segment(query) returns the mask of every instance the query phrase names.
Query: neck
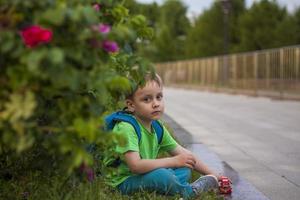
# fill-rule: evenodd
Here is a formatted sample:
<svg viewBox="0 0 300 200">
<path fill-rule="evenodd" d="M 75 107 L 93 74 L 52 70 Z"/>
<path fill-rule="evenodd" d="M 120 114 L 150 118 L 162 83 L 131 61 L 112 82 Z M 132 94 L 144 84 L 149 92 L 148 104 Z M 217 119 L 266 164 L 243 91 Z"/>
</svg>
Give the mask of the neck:
<svg viewBox="0 0 300 200">
<path fill-rule="evenodd" d="M 153 121 L 149 120 L 151 121 L 143 119 L 137 116 L 136 117 L 137 119 L 144 127 L 145 128 L 151 133 L 152 132 L 151 129 L 151 122 Z"/>
</svg>

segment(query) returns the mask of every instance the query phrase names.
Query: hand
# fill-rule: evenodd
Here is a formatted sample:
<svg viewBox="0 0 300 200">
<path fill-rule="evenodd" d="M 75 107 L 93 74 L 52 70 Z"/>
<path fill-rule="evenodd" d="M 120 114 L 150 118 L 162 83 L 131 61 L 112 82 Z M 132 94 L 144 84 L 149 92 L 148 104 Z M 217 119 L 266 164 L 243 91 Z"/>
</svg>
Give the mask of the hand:
<svg viewBox="0 0 300 200">
<path fill-rule="evenodd" d="M 196 162 L 196 160 L 193 154 L 192 153 L 184 152 L 179 154 L 174 157 L 176 163 L 176 167 L 188 167 L 192 169 L 194 169 Z"/>
</svg>

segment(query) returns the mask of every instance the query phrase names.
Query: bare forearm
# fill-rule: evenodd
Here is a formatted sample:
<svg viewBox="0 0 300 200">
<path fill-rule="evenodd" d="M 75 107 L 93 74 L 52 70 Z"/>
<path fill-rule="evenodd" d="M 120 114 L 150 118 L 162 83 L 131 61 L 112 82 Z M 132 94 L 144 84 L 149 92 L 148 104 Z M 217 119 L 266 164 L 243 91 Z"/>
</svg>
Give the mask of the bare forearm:
<svg viewBox="0 0 300 200">
<path fill-rule="evenodd" d="M 129 167 L 132 172 L 136 174 L 141 174 L 146 173 L 155 169 L 160 168 L 165 168 L 176 167 L 176 162 L 173 157 L 167 157 L 169 158 L 153 159 L 141 159 L 130 166 Z"/>
<path fill-rule="evenodd" d="M 198 158 L 190 151 L 186 149 L 181 146 L 177 146 L 179 147 L 174 150 L 175 151 L 169 152 L 173 155 L 184 154 L 192 154 L 194 156 L 195 162 L 195 166 L 194 164 L 193 169 L 202 174 L 207 175 L 209 174 L 217 176 L 217 173 L 216 173 L 212 170 Z"/>
<path fill-rule="evenodd" d="M 200 160 L 198 159 L 196 159 L 196 163 L 194 169 L 198 172 L 202 174 L 207 175 L 209 174 L 217 176 L 217 173 L 212 170 Z"/>
</svg>

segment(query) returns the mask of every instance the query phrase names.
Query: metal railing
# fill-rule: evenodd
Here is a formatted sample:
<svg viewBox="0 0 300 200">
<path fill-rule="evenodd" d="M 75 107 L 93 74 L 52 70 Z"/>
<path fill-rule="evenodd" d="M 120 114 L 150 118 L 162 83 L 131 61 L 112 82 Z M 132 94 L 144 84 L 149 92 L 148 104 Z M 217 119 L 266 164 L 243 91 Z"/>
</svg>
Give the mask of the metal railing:
<svg viewBox="0 0 300 200">
<path fill-rule="evenodd" d="M 163 80 L 165 85 L 197 87 L 216 90 L 226 90 L 238 93 L 251 93 L 255 95 L 269 95 L 282 98 L 296 97 L 300 96 L 300 46 L 289 47 L 251 52 L 204 58 L 189 60 L 171 62 L 159 63 L 156 64 L 156 70 Z"/>
</svg>

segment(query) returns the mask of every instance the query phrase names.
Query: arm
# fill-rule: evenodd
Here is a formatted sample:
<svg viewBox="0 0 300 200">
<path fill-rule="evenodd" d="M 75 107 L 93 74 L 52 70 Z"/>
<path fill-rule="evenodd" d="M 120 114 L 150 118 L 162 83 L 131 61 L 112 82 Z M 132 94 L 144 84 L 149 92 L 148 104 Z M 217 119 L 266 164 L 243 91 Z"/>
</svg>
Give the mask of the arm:
<svg viewBox="0 0 300 200">
<path fill-rule="evenodd" d="M 190 154 L 179 154 L 172 157 L 163 158 L 157 159 L 141 159 L 139 153 L 134 151 L 129 151 L 124 154 L 125 158 L 125 161 L 132 173 L 138 174 L 142 174 L 153 170 L 158 168 L 179 167 L 184 167 L 182 166 L 193 168 L 193 167 L 195 163 L 194 156 Z"/>
<path fill-rule="evenodd" d="M 175 149 L 169 152 L 172 156 L 174 156 L 182 154 L 188 154 L 193 156 L 195 161 L 195 165 L 193 166 L 193 170 L 194 169 L 198 172 L 205 175 L 214 175 L 219 178 L 219 176 L 206 165 L 199 159 L 190 151 L 179 145 L 175 148 Z"/>
<path fill-rule="evenodd" d="M 230 179 L 224 176 L 220 175 L 219 175 L 213 171 L 207 166 L 199 159 L 195 157 L 193 153 L 179 145 L 174 149 L 174 150 L 169 152 L 170 154 L 174 156 L 182 154 L 188 154 L 193 155 L 195 158 L 195 162 L 194 169 L 200 173 L 206 175 L 213 175 L 217 178 L 220 183 L 219 189 L 222 195 L 223 194 L 229 194 L 232 192 L 231 183 L 232 183 Z"/>
</svg>

